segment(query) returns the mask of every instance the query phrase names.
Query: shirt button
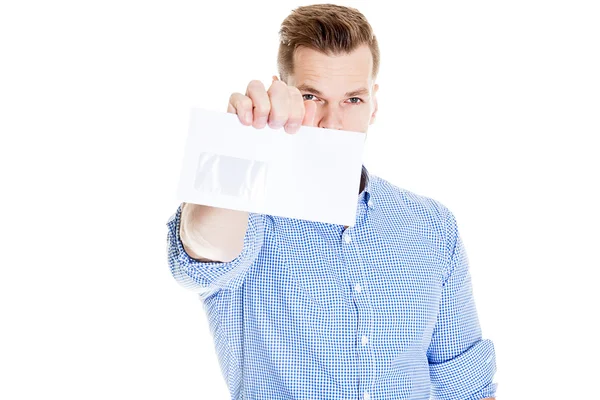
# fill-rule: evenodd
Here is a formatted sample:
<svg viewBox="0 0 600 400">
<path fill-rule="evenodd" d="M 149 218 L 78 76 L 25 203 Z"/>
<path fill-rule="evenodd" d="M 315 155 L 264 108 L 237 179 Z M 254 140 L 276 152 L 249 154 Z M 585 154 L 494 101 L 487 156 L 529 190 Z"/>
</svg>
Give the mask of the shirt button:
<svg viewBox="0 0 600 400">
<path fill-rule="evenodd" d="M 360 293 L 362 289 L 360 284 L 358 283 L 357 283 L 354 288 L 356 292 Z"/>
<path fill-rule="evenodd" d="M 370 400 L 370 398 L 371 398 L 369 393 L 367 392 L 365 392 L 364 395 L 364 400 Z"/>
<path fill-rule="evenodd" d="M 373 201 L 371 200 L 368 201 L 368 206 L 372 208 L 373 206 Z"/>
<path fill-rule="evenodd" d="M 366 345 L 368 341 L 368 337 L 366 336 L 362 336 L 362 345 L 364 346 Z"/>
<path fill-rule="evenodd" d="M 344 239 L 346 243 L 350 243 L 351 241 L 351 239 L 350 234 L 346 234 Z"/>
</svg>

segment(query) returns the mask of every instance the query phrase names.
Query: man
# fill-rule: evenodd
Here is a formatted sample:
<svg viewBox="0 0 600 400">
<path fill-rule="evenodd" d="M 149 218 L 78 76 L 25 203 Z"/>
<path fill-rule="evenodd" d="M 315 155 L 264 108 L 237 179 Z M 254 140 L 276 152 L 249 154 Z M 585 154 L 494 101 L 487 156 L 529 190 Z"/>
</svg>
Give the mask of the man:
<svg viewBox="0 0 600 400">
<path fill-rule="evenodd" d="M 453 214 L 441 203 L 397 187 L 363 168 L 358 197 L 356 226 L 350 227 L 183 203 L 168 222 L 168 258 L 173 276 L 183 285 L 198 292 L 205 303 L 223 374 L 233 399 L 430 399 L 481 399 L 495 396 L 495 355 L 492 341 L 482 339 L 472 292 L 468 263 Z M 376 82 L 379 60 L 378 43 L 367 20 L 355 9 L 332 5 L 317 5 L 297 8 L 282 22 L 278 62 L 280 79 L 275 76 L 268 90 L 260 81 L 250 81 L 245 94 L 232 93 L 227 111 L 237 114 L 241 123 L 261 130 L 267 125 L 294 134 L 301 125 L 366 132 L 377 114 Z"/>
</svg>

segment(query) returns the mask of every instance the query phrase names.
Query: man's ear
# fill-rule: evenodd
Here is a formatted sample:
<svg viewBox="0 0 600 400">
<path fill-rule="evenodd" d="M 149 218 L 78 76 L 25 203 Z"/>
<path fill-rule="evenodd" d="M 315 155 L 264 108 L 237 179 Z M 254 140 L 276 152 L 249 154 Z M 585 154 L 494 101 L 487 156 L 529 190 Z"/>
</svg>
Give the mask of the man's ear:
<svg viewBox="0 0 600 400">
<path fill-rule="evenodd" d="M 379 88 L 378 84 L 375 84 L 373 87 L 372 99 L 373 103 L 373 109 L 370 120 L 369 125 L 374 123 L 375 122 L 376 114 L 378 110 L 378 104 L 376 94 Z"/>
</svg>

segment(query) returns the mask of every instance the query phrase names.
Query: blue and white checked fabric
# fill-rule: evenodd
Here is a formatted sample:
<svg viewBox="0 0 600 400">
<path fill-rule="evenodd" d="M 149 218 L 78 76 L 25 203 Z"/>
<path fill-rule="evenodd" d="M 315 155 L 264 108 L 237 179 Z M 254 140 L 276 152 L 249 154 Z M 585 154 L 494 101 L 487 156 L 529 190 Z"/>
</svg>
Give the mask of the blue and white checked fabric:
<svg viewBox="0 0 600 400">
<path fill-rule="evenodd" d="M 242 253 L 233 261 L 225 263 L 206 263 L 190 258 L 184 250 L 179 235 L 181 204 L 168 222 L 168 261 L 173 276 L 182 285 L 199 293 L 205 307 L 223 374 L 233 399 L 329 399 L 445 399 L 476 400 L 494 396 L 497 386 L 493 381 L 496 365 L 493 342 L 483 340 L 473 296 L 467 256 L 453 214 L 440 202 L 397 187 L 371 173 L 358 199 L 356 225 L 347 229 L 339 225 L 251 213 Z"/>
</svg>

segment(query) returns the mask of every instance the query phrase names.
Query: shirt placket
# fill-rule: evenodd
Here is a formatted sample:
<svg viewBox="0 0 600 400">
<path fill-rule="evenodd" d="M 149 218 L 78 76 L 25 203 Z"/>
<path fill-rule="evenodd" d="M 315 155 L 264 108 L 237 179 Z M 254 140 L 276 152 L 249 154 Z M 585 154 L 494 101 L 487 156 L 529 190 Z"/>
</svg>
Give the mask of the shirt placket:
<svg viewBox="0 0 600 400">
<path fill-rule="evenodd" d="M 355 334 L 355 346 L 357 361 L 359 381 L 358 386 L 358 399 L 371 400 L 371 389 L 373 384 L 374 362 L 374 353 L 371 344 L 374 338 L 373 311 L 369 285 L 367 281 L 362 258 L 359 253 L 359 234 L 361 226 L 346 228 L 341 237 L 341 246 L 343 258 L 346 265 L 348 284 L 351 285 L 352 300 L 357 313 L 357 330 Z M 366 212 L 364 203 L 359 202 L 357 215 L 361 215 Z"/>
</svg>

